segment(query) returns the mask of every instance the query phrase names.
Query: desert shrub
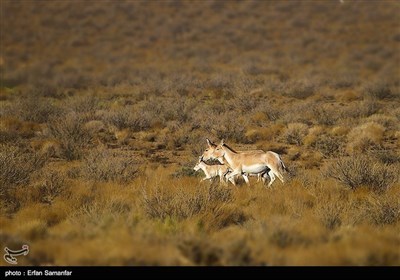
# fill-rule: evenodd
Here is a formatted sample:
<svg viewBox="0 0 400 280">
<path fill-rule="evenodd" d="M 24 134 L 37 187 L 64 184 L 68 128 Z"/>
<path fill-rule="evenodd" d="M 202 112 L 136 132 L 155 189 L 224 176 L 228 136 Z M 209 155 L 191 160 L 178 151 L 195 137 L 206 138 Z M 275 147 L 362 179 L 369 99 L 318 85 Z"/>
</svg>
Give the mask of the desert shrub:
<svg viewBox="0 0 400 280">
<path fill-rule="evenodd" d="M 190 189 L 177 186 L 170 190 L 167 190 L 159 186 L 155 186 L 150 189 L 143 189 L 142 194 L 142 203 L 146 214 L 151 218 L 162 219 L 171 218 L 175 218 L 179 220 L 188 218 L 207 211 L 211 211 L 217 207 L 222 203 L 226 203 L 232 201 L 232 191 L 226 188 L 222 188 L 216 184 L 212 184 L 208 189 L 201 186 L 196 186 L 196 189 Z"/>
<path fill-rule="evenodd" d="M 184 256 L 191 260 L 194 264 L 199 265 L 222 265 L 222 259 L 224 255 L 222 249 L 215 245 L 211 242 L 205 239 L 193 238 L 189 238 L 191 239 L 186 238 L 178 243 L 178 247 Z"/>
<path fill-rule="evenodd" d="M 130 155 L 115 152 L 110 150 L 102 149 L 97 149 L 89 152 L 89 154 L 85 157 L 84 162 L 84 166 L 82 172 L 84 176 L 88 179 L 99 181 L 111 181 L 121 183 L 126 183 L 132 180 L 136 175 L 137 177 L 139 171 L 138 166 L 134 158 Z"/>
<path fill-rule="evenodd" d="M 380 82 L 376 82 L 378 83 L 372 83 L 367 85 L 363 88 L 363 92 L 369 97 L 371 98 L 380 100 L 389 98 L 392 96 L 392 92 L 388 84 Z"/>
<path fill-rule="evenodd" d="M 92 95 L 82 95 L 80 96 L 75 96 L 69 99 L 67 102 L 66 106 L 72 110 L 78 113 L 90 114 L 94 114 L 95 112 L 99 107 L 100 99 Z"/>
<path fill-rule="evenodd" d="M 399 123 L 397 118 L 393 116 L 389 116 L 384 114 L 374 114 L 369 117 L 366 119 L 370 122 L 373 122 L 383 126 L 387 129 L 393 130 L 397 130 L 400 129 Z"/>
<path fill-rule="evenodd" d="M 351 105 L 340 110 L 340 116 L 345 119 L 348 118 L 363 118 L 368 117 L 376 113 L 377 113 L 381 106 L 378 103 L 371 100 L 366 100 L 352 104 Z"/>
<path fill-rule="evenodd" d="M 336 123 L 340 116 L 337 112 L 336 108 L 325 106 L 317 106 L 312 109 L 314 115 L 314 119 L 316 119 L 318 124 L 325 125 L 332 125 Z"/>
<path fill-rule="evenodd" d="M 82 149 L 87 146 L 90 142 L 92 137 L 88 131 L 84 127 L 86 120 L 81 116 L 75 113 L 71 113 L 66 116 L 54 119 L 48 123 L 49 134 L 61 143 L 62 154 L 61 156 L 68 160 L 72 160 L 81 158 L 82 154 Z"/>
<path fill-rule="evenodd" d="M 282 109 L 277 106 L 272 104 L 267 100 L 265 100 L 265 102 L 260 104 L 258 108 L 258 110 L 266 115 L 269 121 L 275 121 L 279 119 L 282 115 Z"/>
<path fill-rule="evenodd" d="M 374 122 L 369 122 L 358 126 L 351 131 L 348 135 L 347 151 L 351 153 L 352 152 L 364 152 L 372 148 L 379 147 L 382 143 L 384 135 L 385 129 L 382 125 Z"/>
<path fill-rule="evenodd" d="M 41 176 L 42 180 L 42 181 L 39 185 L 39 190 L 40 198 L 41 202 L 51 204 L 55 198 L 59 196 L 65 189 L 66 186 L 65 177 L 59 174 L 54 171 L 49 171 L 51 172 L 46 172 Z"/>
<path fill-rule="evenodd" d="M 358 188 L 364 186 L 376 192 L 380 193 L 385 191 L 398 180 L 398 173 L 395 167 L 377 162 L 377 161 L 372 158 L 362 155 L 357 155 L 349 158 L 342 158 L 337 160 L 329 165 L 325 172 L 326 176 L 336 179 L 345 186 L 353 190 Z"/>
<path fill-rule="evenodd" d="M 190 120 L 191 113 L 194 108 L 197 104 L 195 102 L 191 101 L 187 101 L 184 99 L 175 98 L 177 99 L 166 99 L 164 102 L 164 106 L 162 109 L 162 113 L 160 117 L 165 121 L 176 121 L 181 124 L 182 124 Z"/>
<path fill-rule="evenodd" d="M 104 132 L 106 129 L 105 125 L 102 121 L 98 120 L 93 120 L 84 124 L 84 128 L 91 134 L 96 134 L 100 132 Z"/>
<path fill-rule="evenodd" d="M 215 132 L 216 137 L 220 139 L 228 139 L 235 142 L 242 143 L 247 143 L 248 141 L 246 134 L 246 129 L 248 120 L 239 120 L 231 113 L 226 113 L 215 118 L 213 117 L 208 117 L 207 121 L 209 122 L 211 131 Z"/>
<path fill-rule="evenodd" d="M 319 151 L 325 158 L 334 157 L 338 157 L 343 154 L 342 153 L 343 144 L 342 144 L 344 141 L 343 137 L 331 136 L 333 135 L 327 134 L 321 134 L 313 140 L 310 144 L 311 147 Z"/>
<path fill-rule="evenodd" d="M 303 99 L 313 95 L 315 93 L 316 89 L 316 84 L 310 81 L 304 81 L 298 80 L 300 81 L 292 81 L 285 84 L 282 89 L 282 95 L 289 97 L 300 99 Z"/>
<path fill-rule="evenodd" d="M 350 88 L 357 84 L 359 82 L 355 76 L 351 75 L 342 75 L 332 80 L 330 84 L 333 88 L 337 89 L 341 89 Z"/>
<path fill-rule="evenodd" d="M 15 211 L 19 204 L 13 191 L 16 187 L 28 184 L 33 173 L 41 168 L 45 164 L 45 159 L 37 154 L 25 151 L 15 147 L 2 144 L 4 145 L 0 145 L 0 197 L 1 211 Z"/>
<path fill-rule="evenodd" d="M 393 224 L 399 221 L 400 219 L 400 203 L 398 202 L 390 201 L 383 199 L 375 199 L 373 202 L 368 205 L 367 209 L 368 209 L 371 216 L 371 218 L 374 224 L 379 225 L 388 225 Z"/>
<path fill-rule="evenodd" d="M 303 143 L 303 139 L 306 135 L 308 130 L 308 126 L 302 123 L 290 123 L 287 128 L 281 136 L 284 141 L 289 144 L 300 145 L 304 144 Z"/>
<path fill-rule="evenodd" d="M 2 144 L 9 143 L 16 143 L 20 140 L 20 136 L 16 131 L 12 131 L 6 130 L 7 131 L 1 130 L 0 131 L 0 143 L 4 143 Z"/>
<path fill-rule="evenodd" d="M 22 120 L 26 121 L 30 121 L 40 123 L 45 123 L 50 119 L 57 116 L 62 115 L 63 109 L 57 106 L 55 106 L 51 100 L 43 98 L 31 96 L 26 97 L 21 97 L 10 106 L 6 107 L 5 108 L 4 114 L 11 116 L 18 116 Z"/>
<path fill-rule="evenodd" d="M 238 208 L 238 206 L 231 204 L 224 204 L 214 208 L 210 211 L 205 213 L 200 220 L 200 226 L 205 228 L 207 230 L 219 230 L 226 227 L 233 225 L 241 225 L 248 220 L 249 220 L 249 216 L 244 213 L 243 210 Z"/>
<path fill-rule="evenodd" d="M 327 203 L 323 203 L 317 204 L 316 209 L 317 216 L 324 227 L 329 230 L 333 230 L 337 228 L 342 225 L 342 217 L 346 210 L 346 203 L 344 203 L 344 197 L 341 197 L 340 194 L 338 196 L 330 194 L 329 195 L 332 200 L 332 202 Z"/>
<path fill-rule="evenodd" d="M 29 180 L 30 177 L 33 172 L 39 169 L 44 165 L 45 159 L 37 154 L 22 150 L 22 149 L 8 145 L 2 144 L 0 151 L 0 182 L 1 190 L 14 186 L 19 185 L 26 184 Z"/>
<path fill-rule="evenodd" d="M 390 150 L 382 149 L 373 149 L 375 150 L 370 150 L 368 151 L 368 155 L 377 159 L 381 162 L 385 164 L 392 164 L 399 163 L 400 161 L 400 155 L 394 151 Z"/>
<path fill-rule="evenodd" d="M 303 245 L 309 243 L 309 239 L 308 241 L 304 236 L 297 232 L 293 230 L 282 229 L 278 229 L 273 232 L 269 238 L 270 243 L 274 244 L 275 245 L 280 248 L 285 248 L 293 246 Z"/>
<path fill-rule="evenodd" d="M 180 124 L 176 122 L 170 122 L 168 125 L 168 132 L 170 133 L 166 133 L 162 138 L 162 140 L 167 148 L 172 149 L 180 149 L 184 147 L 189 141 L 191 132 L 189 127 L 184 127 Z"/>
<path fill-rule="evenodd" d="M 125 108 L 121 108 L 117 110 L 111 111 L 107 118 L 107 122 L 115 126 L 119 129 L 129 129 L 133 131 L 139 131 L 147 129 L 151 126 L 151 116 L 143 112 L 135 112 L 132 108 L 126 107 Z"/>
</svg>

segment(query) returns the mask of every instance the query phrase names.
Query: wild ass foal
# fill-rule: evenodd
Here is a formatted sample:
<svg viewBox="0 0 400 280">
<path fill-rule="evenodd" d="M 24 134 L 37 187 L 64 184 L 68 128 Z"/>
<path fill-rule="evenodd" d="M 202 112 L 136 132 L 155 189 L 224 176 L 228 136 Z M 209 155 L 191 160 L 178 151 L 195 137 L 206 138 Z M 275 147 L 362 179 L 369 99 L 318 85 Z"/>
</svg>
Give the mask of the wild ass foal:
<svg viewBox="0 0 400 280">
<path fill-rule="evenodd" d="M 201 155 L 198 162 L 193 169 L 197 171 L 200 169 L 202 169 L 206 176 L 206 177 L 201 180 L 202 181 L 206 180 L 210 180 L 215 177 L 219 176 L 220 178 L 220 182 L 223 183 L 227 183 L 222 180 L 225 178 L 227 182 L 227 180 L 225 176 L 230 170 L 227 165 L 222 164 L 210 165 L 206 163 L 203 161 L 203 157 Z"/>
<path fill-rule="evenodd" d="M 261 172 L 257 173 L 247 173 L 243 172 L 242 174 L 237 174 L 236 176 L 242 175 L 242 176 L 247 183 L 248 181 L 248 176 L 257 176 L 257 182 L 259 182 L 261 177 L 263 183 L 265 183 L 267 178 L 269 178 L 268 173 L 269 169 L 266 169 Z M 202 157 L 204 157 L 208 159 L 212 158 L 212 154 L 213 154 L 218 145 L 212 142 L 207 138 L 206 139 L 208 147 L 203 153 Z M 266 153 L 262 150 L 252 150 L 248 151 L 238 151 L 239 153 L 252 154 L 257 153 L 259 154 Z M 229 166 L 229 164 L 225 159 L 224 157 L 220 157 L 216 159 L 222 164 Z M 234 177 L 232 177 L 228 180 L 231 181 L 236 186 L 236 182 Z"/>
<path fill-rule="evenodd" d="M 284 184 L 284 180 L 281 172 L 286 169 L 285 165 L 278 154 L 271 151 L 263 153 L 248 153 L 238 152 L 234 150 L 225 144 L 223 139 L 220 144 L 214 149 L 212 153 L 207 155 L 204 159 L 215 158 L 224 158 L 230 167 L 233 171 L 226 177 L 229 179 L 239 174 L 248 173 L 260 173 L 265 172 L 269 169 L 268 175 L 270 176 L 271 180 L 268 186 L 270 187 L 274 181 L 276 175 Z M 243 176 L 247 184 L 249 184 L 248 176 Z"/>
</svg>

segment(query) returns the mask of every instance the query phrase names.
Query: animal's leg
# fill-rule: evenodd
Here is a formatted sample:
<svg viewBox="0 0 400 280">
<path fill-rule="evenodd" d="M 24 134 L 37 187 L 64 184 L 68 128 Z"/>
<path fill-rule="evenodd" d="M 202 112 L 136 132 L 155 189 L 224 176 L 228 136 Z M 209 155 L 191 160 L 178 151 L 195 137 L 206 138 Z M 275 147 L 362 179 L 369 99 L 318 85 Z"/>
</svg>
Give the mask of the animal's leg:
<svg viewBox="0 0 400 280">
<path fill-rule="evenodd" d="M 250 186 L 250 183 L 247 175 L 246 174 L 242 174 L 242 176 L 244 179 L 247 185 Z"/>
<path fill-rule="evenodd" d="M 272 187 L 271 186 L 275 179 L 275 176 L 272 170 L 271 169 L 268 173 L 268 174 L 271 179 L 270 184 L 269 182 L 268 187 Z"/>
<path fill-rule="evenodd" d="M 227 175 L 228 180 L 232 182 L 234 185 L 235 187 L 236 185 L 236 180 L 235 182 L 234 178 L 236 175 L 240 175 L 242 173 L 239 171 L 235 171 L 231 172 L 231 173 Z M 231 180 L 232 178 L 233 180 L 233 181 Z"/>
<path fill-rule="evenodd" d="M 281 174 L 278 169 L 273 168 L 273 169 L 270 170 L 273 171 L 273 172 L 278 178 L 282 183 L 284 183 L 284 179 L 282 175 Z"/>
<path fill-rule="evenodd" d="M 209 180 L 213 179 L 210 177 L 207 177 L 203 178 L 200 182 L 204 181 L 209 179 Z"/>
</svg>

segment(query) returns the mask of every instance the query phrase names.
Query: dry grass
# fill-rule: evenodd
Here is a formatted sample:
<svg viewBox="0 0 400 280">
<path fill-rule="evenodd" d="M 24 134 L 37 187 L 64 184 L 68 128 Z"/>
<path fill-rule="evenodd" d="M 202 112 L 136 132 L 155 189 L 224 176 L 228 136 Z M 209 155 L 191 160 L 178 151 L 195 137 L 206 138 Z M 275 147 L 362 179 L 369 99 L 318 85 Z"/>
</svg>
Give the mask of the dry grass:
<svg viewBox="0 0 400 280">
<path fill-rule="evenodd" d="M 399 3 L 392 1 L 301 1 L 195 1 L 151 1 L 145 4 L 140 1 L 90 2 L 50 1 L 32 2 L 3 0 L 2 5 L 2 31 L 0 69 L 0 246 L 30 245 L 30 254 L 17 260 L 24 265 L 400 265 L 400 186 L 398 172 L 400 166 L 399 37 Z M 206 146 L 205 137 L 215 141 L 222 138 L 237 150 L 263 149 L 278 152 L 288 168 L 283 186 L 278 180 L 270 190 L 251 178 L 251 188 L 241 182 L 238 187 L 220 185 L 217 181 L 199 183 L 201 177 L 192 168 Z"/>
</svg>

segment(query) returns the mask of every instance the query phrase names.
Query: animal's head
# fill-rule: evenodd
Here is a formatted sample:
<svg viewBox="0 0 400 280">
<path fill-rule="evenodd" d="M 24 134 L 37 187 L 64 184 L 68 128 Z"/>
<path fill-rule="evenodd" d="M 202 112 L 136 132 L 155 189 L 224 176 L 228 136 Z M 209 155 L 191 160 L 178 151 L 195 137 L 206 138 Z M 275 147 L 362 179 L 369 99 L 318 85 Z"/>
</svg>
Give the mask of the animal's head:
<svg viewBox="0 0 400 280">
<path fill-rule="evenodd" d="M 193 169 L 196 171 L 198 171 L 200 169 L 200 165 L 203 161 L 203 156 L 200 156 L 198 161 L 194 167 Z"/>
<path fill-rule="evenodd" d="M 215 157 L 213 157 L 213 154 L 217 145 L 212 142 L 207 138 L 206 140 L 208 148 L 207 146 L 206 150 L 203 153 L 202 158 L 203 156 L 203 160 L 206 160 L 215 159 Z"/>
<path fill-rule="evenodd" d="M 224 140 L 221 140 L 220 144 L 215 147 L 215 149 L 214 149 L 212 154 L 213 158 L 223 158 L 223 157 L 225 153 L 225 152 L 223 148 L 224 144 L 225 146 Z"/>
</svg>

